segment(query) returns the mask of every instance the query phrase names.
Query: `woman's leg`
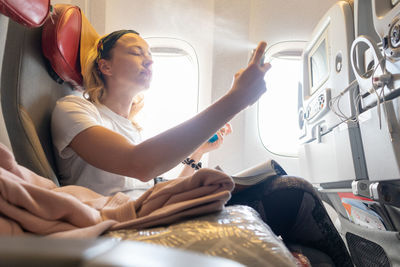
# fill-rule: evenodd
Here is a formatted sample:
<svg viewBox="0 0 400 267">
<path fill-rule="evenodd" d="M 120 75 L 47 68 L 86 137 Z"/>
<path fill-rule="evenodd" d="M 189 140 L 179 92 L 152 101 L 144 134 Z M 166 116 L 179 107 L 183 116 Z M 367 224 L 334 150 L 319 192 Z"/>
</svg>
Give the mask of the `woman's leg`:
<svg viewBox="0 0 400 267">
<path fill-rule="evenodd" d="M 276 235 L 280 235 L 286 243 L 298 244 L 316 249 L 323 252 L 331 257 L 336 266 L 353 266 L 349 255 L 342 239 L 330 219 L 320 199 L 311 184 L 301 178 L 286 176 L 280 176 L 266 181 L 233 194 L 231 199 L 227 205 L 246 205 L 251 207 L 258 211 L 262 219 L 269 225 Z"/>
</svg>

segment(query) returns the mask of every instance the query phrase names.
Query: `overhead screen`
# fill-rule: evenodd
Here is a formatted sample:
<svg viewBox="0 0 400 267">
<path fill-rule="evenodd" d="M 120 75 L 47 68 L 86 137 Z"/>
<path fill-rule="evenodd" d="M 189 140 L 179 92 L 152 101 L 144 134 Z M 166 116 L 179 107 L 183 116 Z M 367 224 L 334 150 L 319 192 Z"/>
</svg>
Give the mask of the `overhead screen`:
<svg viewBox="0 0 400 267">
<path fill-rule="evenodd" d="M 310 83 L 311 85 L 309 94 L 312 95 L 321 85 L 325 81 L 329 74 L 328 66 L 327 49 L 327 43 L 324 37 L 312 50 L 309 57 L 309 63 Z"/>
</svg>

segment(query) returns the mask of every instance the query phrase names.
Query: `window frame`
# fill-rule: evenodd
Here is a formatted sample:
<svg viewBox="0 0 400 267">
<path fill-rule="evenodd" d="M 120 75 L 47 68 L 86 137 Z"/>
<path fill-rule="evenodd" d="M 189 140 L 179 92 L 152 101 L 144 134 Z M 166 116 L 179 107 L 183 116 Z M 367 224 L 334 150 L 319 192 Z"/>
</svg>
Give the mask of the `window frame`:
<svg viewBox="0 0 400 267">
<path fill-rule="evenodd" d="M 165 52 L 169 51 L 188 56 L 195 66 L 196 80 L 197 87 L 196 104 L 197 102 L 196 112 L 199 112 L 200 102 L 200 69 L 198 56 L 193 46 L 188 42 L 182 39 L 169 37 L 147 37 L 143 39 L 149 44 L 151 52 L 157 51 L 161 53 L 165 51 Z"/>
<path fill-rule="evenodd" d="M 196 90 L 195 94 L 193 95 L 194 99 L 193 103 L 195 106 L 193 109 L 194 112 L 193 117 L 199 112 L 200 106 L 200 72 L 199 59 L 197 54 L 193 46 L 188 42 L 184 40 L 176 38 L 166 37 L 147 37 L 143 39 L 149 44 L 150 50 L 153 55 L 156 55 L 168 57 L 170 55 L 171 57 L 178 56 L 186 56 L 193 66 L 194 70 L 194 81 L 195 86 L 194 90 Z M 182 164 L 178 164 L 178 165 L 161 175 L 162 176 L 171 179 L 177 178 L 182 170 Z M 149 132 L 146 138 L 151 136 L 155 133 Z"/>
<path fill-rule="evenodd" d="M 307 44 L 307 41 L 299 40 L 293 41 L 285 41 L 276 43 L 268 48 L 265 54 L 265 62 L 270 62 L 273 58 L 290 59 L 298 59 L 301 66 L 303 66 L 303 53 L 305 48 Z M 290 154 L 277 153 L 271 150 L 265 143 L 261 135 L 260 122 L 260 100 L 257 103 L 257 124 L 258 136 L 262 145 L 267 151 L 273 155 L 278 156 L 292 158 L 299 158 L 298 152 L 296 155 Z M 300 73 L 300 78 L 299 83 L 302 79 L 302 73 Z M 299 107 L 297 109 L 296 118 L 298 117 L 298 113 Z M 298 98 L 298 96 L 295 97 Z"/>
</svg>

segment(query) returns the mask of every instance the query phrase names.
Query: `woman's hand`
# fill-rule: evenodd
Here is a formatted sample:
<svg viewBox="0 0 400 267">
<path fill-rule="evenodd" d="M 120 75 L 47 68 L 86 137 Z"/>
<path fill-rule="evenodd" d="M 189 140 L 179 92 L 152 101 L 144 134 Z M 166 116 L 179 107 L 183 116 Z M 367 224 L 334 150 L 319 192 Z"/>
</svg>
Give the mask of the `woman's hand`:
<svg viewBox="0 0 400 267">
<path fill-rule="evenodd" d="M 261 60 L 266 48 L 266 42 L 260 42 L 257 47 L 246 69 L 238 71 L 235 75 L 234 82 L 232 87 L 230 91 L 228 92 L 228 96 L 231 96 L 233 100 L 237 105 L 243 109 L 250 105 L 254 104 L 259 98 L 262 94 L 266 92 L 266 87 L 264 79 L 265 73 L 270 69 L 271 65 L 268 63 L 261 63 Z"/>
<path fill-rule="evenodd" d="M 217 149 L 223 144 L 224 136 L 226 136 L 232 133 L 232 126 L 228 123 L 223 127 L 216 133 L 218 137 L 218 138 L 215 142 L 211 142 L 213 143 L 207 141 L 200 146 L 195 152 L 196 153 L 198 153 L 202 155 L 209 152 Z"/>
<path fill-rule="evenodd" d="M 190 155 L 190 159 L 192 159 L 197 163 L 199 162 L 204 154 L 214 150 L 218 148 L 222 145 L 224 137 L 224 136 L 229 135 L 232 131 L 232 127 L 228 122 L 227 124 L 219 130 L 216 134 L 218 135 L 218 139 L 214 142 L 211 142 L 213 143 L 207 141 L 200 146 Z M 193 174 L 195 170 L 190 166 L 188 165 L 184 165 L 183 169 L 178 177 L 183 177 L 188 176 Z"/>
</svg>

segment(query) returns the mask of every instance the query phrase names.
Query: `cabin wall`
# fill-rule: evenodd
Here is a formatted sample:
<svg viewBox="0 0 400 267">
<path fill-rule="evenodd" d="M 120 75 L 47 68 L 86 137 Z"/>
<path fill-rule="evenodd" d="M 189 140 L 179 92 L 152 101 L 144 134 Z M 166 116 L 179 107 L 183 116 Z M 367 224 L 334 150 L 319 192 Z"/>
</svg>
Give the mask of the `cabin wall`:
<svg viewBox="0 0 400 267">
<path fill-rule="evenodd" d="M 219 98 L 232 83 L 232 74 L 247 64 L 251 51 L 261 39 L 268 42 L 268 47 L 283 41 L 309 40 L 312 31 L 318 21 L 330 7 L 334 4 L 337 0 L 312 0 L 307 2 L 297 1 L 276 2 L 261 0 L 242 1 L 238 0 L 230 1 L 217 0 L 215 4 L 215 33 L 213 91 L 213 101 Z M 234 173 L 258 164 L 269 158 L 277 160 L 285 169 L 289 173 L 293 175 L 300 175 L 299 158 L 284 157 L 272 154 L 264 147 L 258 133 L 257 103 L 234 118 L 233 123 L 234 133 L 229 137 L 225 139 L 225 145 L 210 155 L 209 166 L 221 165 L 229 173 Z M 297 88 L 293 88 L 293 94 L 297 94 Z"/>
<path fill-rule="evenodd" d="M 329 8 L 335 4 L 338 0 L 325 0 L 289 1 L 277 1 L 251 0 L 252 6 L 251 10 L 250 35 L 250 41 L 256 41 L 260 38 L 265 38 L 268 42 L 270 46 L 279 42 L 291 40 L 309 40 L 313 29 Z"/>
<path fill-rule="evenodd" d="M 238 0 L 219 0 L 215 2 L 214 11 L 215 17 L 213 33 L 214 35 L 213 72 L 212 79 L 212 102 L 214 102 L 224 95 L 231 86 L 233 81 L 233 77 L 236 72 L 247 65 L 249 53 L 254 47 L 254 44 L 249 43 L 248 36 L 250 8 L 251 2 Z M 209 167 L 220 166 L 228 173 L 232 174 L 241 170 L 245 167 L 245 163 L 244 146 L 246 133 L 245 126 L 245 117 L 243 112 L 232 119 L 231 123 L 233 128 L 233 133 L 224 139 L 224 144 L 217 150 L 210 153 L 209 160 Z"/>
<path fill-rule="evenodd" d="M 324 14 L 337 0 L 308 0 L 307 2 L 301 1 L 279 1 L 251 0 L 249 28 L 249 42 L 255 45 L 259 40 L 263 40 L 267 41 L 269 47 L 284 41 L 309 41 L 313 29 Z M 263 145 L 259 136 L 258 131 L 257 106 L 255 105 L 244 112 L 244 125 L 245 133 L 244 140 L 242 144 L 243 148 L 244 158 L 243 168 L 248 168 L 263 161 L 268 158 L 272 158 L 278 161 L 290 175 L 300 175 L 300 167 L 298 158 L 284 157 L 270 153 Z M 280 98 L 275 101 L 281 101 L 283 106 L 286 102 Z M 297 88 L 293 88 L 293 94 L 297 94 Z"/>
</svg>

